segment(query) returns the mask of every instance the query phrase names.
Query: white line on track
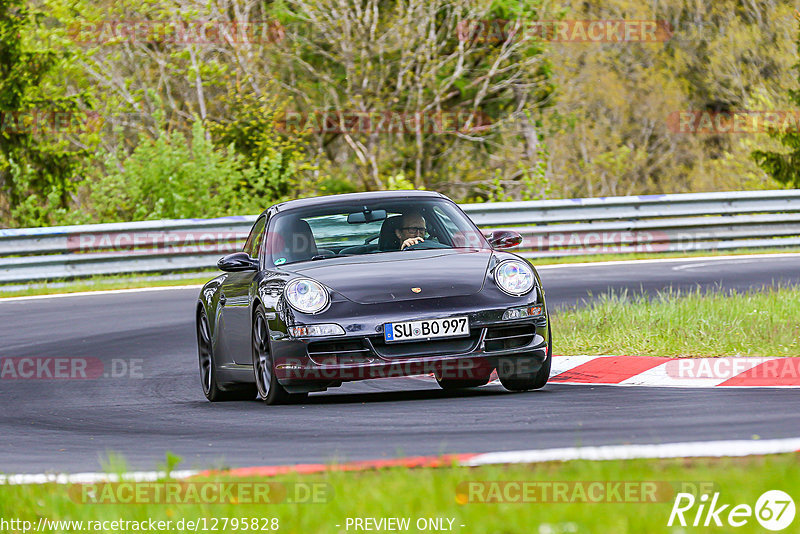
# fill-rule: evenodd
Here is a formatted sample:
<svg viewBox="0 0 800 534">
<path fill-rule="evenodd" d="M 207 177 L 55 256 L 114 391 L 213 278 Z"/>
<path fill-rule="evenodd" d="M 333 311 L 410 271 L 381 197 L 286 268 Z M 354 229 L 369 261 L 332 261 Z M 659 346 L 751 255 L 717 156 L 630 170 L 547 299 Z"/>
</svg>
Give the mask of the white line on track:
<svg viewBox="0 0 800 534">
<path fill-rule="evenodd" d="M 796 452 L 800 451 L 800 438 L 788 438 L 784 439 L 760 440 L 738 440 L 653 444 L 563 448 L 486 453 L 478 455 L 462 463 L 462 465 L 472 466 L 492 464 L 531 463 L 554 461 L 585 460 L 613 460 L 700 457 L 735 457 Z"/>
<path fill-rule="evenodd" d="M 718 264 L 715 262 L 705 262 L 701 263 L 695 263 L 683 265 L 675 266 L 670 270 L 677 271 L 682 271 L 687 270 L 700 269 L 711 266 L 715 266 Z M 759 261 L 756 259 L 742 259 L 740 260 L 730 261 L 729 264 L 736 264 L 738 265 L 743 264 L 756 263 Z"/>
<path fill-rule="evenodd" d="M 786 439 L 708 441 L 659 444 L 649 444 L 558 448 L 482 453 L 460 462 L 462 466 L 474 466 L 496 464 L 535 463 L 557 461 L 588 460 L 595 461 L 667 458 L 732 457 L 800 452 L 800 438 L 784 438 Z M 146 482 L 164 479 L 167 475 L 163 472 L 145 471 L 121 475 L 102 473 L 0 475 L 0 485 L 39 484 L 51 483 L 62 484 L 71 484 L 126 481 L 135 482 Z M 173 471 L 169 478 L 182 479 L 198 475 L 200 471 Z"/>
<path fill-rule="evenodd" d="M 656 259 L 627 260 L 588 262 L 535 266 L 538 271 L 565 268 L 573 268 L 628 265 L 660 263 L 703 262 L 710 262 L 729 261 L 745 259 L 794 258 L 800 258 L 800 253 L 777 253 L 773 254 L 761 254 L 739 255 L 696 257 L 670 258 Z M 528 259 L 535 264 L 535 258 Z"/>
<path fill-rule="evenodd" d="M 60 484 L 87 484 L 103 482 L 117 482 L 121 481 L 134 482 L 148 482 L 165 479 L 167 475 L 161 471 L 128 472 L 121 476 L 113 473 L 91 473 L 60 474 L 52 473 L 5 475 L 0 475 L 0 485 L 41 484 L 51 483 Z M 170 478 L 183 479 L 196 475 L 200 471 L 184 470 L 170 472 Z"/>
<path fill-rule="evenodd" d="M 203 285 L 194 284 L 193 285 L 173 286 L 162 286 L 139 288 L 109 290 L 87 291 L 80 292 L 30 296 L 10 297 L 0 297 L 0 304 L 6 302 L 26 301 L 33 300 L 40 300 L 56 298 L 90 296 L 118 294 L 163 291 L 169 290 L 190 289 L 199 290 Z"/>
<path fill-rule="evenodd" d="M 626 382 L 617 383 L 603 382 L 599 381 L 595 382 L 577 382 L 565 381 L 553 382 L 553 384 L 574 386 L 593 387 L 601 386 L 606 387 L 648 387 L 671 388 L 695 389 L 712 387 L 716 390 L 729 389 L 735 390 L 752 389 L 796 389 L 800 386 L 792 385 L 737 385 L 733 386 L 713 385 L 711 381 L 695 380 L 696 384 L 675 384 L 669 383 L 647 384 L 626 383 Z M 500 384 L 499 380 L 487 385 L 493 385 Z"/>
</svg>

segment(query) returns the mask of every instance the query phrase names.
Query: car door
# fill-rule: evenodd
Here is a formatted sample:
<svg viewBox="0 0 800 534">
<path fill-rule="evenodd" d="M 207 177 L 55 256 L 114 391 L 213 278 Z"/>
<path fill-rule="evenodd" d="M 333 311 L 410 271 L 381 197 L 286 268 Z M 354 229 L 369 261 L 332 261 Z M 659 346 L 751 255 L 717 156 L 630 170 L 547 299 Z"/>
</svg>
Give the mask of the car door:
<svg viewBox="0 0 800 534">
<path fill-rule="evenodd" d="M 250 287 L 258 271 L 230 272 L 222 284 L 220 293 L 221 315 L 221 331 L 224 337 L 222 341 L 228 360 L 240 364 L 252 364 L 251 346 Z M 261 216 L 253 226 L 243 250 L 253 258 L 259 259 L 259 252 L 264 238 L 266 223 L 266 216 Z"/>
</svg>

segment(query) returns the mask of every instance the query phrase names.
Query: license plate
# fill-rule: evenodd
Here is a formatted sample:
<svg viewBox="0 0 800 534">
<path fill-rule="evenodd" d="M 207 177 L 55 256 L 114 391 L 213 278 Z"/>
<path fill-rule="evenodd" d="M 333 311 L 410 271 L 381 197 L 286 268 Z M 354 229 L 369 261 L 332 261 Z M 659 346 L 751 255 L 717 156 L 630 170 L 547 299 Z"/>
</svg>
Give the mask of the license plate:
<svg viewBox="0 0 800 534">
<path fill-rule="evenodd" d="M 384 324 L 384 337 L 386 342 L 395 342 L 411 340 L 469 336 L 469 328 L 468 317 L 452 317 L 448 318 L 391 323 Z"/>
</svg>

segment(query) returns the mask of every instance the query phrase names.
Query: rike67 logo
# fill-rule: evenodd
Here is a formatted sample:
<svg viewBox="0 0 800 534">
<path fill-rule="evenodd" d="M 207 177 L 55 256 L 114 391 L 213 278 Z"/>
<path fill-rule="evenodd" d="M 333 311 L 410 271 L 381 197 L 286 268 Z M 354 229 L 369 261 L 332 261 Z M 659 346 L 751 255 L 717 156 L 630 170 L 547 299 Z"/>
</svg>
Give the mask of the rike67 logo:
<svg viewBox="0 0 800 534">
<path fill-rule="evenodd" d="M 720 499 L 720 493 L 716 492 L 710 498 L 708 494 L 703 494 L 698 498 L 689 493 L 677 493 L 667 525 L 671 527 L 676 521 L 681 526 L 707 527 L 712 526 L 722 527 L 723 526 L 740 527 L 746 524 L 754 518 L 764 528 L 771 531 L 782 531 L 791 525 L 795 517 L 796 510 L 794 500 L 786 493 L 779 490 L 770 490 L 760 496 L 753 507 L 748 504 L 739 504 L 735 505 L 723 503 Z"/>
</svg>

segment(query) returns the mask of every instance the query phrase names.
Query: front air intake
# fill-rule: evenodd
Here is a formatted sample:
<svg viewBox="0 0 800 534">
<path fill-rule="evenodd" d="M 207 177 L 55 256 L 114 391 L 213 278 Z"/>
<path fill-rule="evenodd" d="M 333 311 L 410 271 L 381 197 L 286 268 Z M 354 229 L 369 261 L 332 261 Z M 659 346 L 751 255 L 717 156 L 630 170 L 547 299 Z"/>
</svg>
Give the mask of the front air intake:
<svg viewBox="0 0 800 534">
<path fill-rule="evenodd" d="M 372 352 L 365 344 L 363 340 L 322 341 L 309 343 L 307 349 L 309 357 L 314 362 L 319 365 L 336 365 L 366 363 L 373 361 Z"/>
<path fill-rule="evenodd" d="M 527 324 L 525 325 L 520 325 L 496 327 L 488 328 L 485 340 L 485 349 L 487 352 L 504 350 L 518 348 L 528 345 L 532 342 L 536 332 L 534 325 Z"/>
</svg>

